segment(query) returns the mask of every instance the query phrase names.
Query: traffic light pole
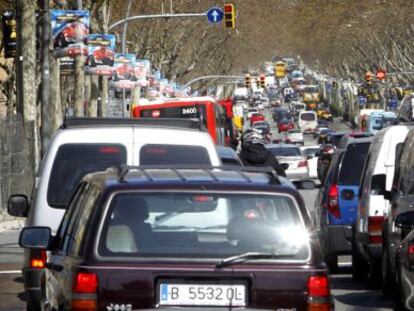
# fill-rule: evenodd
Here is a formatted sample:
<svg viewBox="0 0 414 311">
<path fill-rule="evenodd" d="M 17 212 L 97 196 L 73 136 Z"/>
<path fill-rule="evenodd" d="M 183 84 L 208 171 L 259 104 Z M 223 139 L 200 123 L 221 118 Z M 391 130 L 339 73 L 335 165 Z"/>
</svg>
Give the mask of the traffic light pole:
<svg viewBox="0 0 414 311">
<path fill-rule="evenodd" d="M 118 21 L 109 26 L 108 30 L 112 30 L 112 29 L 129 22 L 129 21 L 145 19 L 170 18 L 178 18 L 199 17 L 206 17 L 207 13 L 205 12 L 203 13 L 184 13 L 176 14 L 170 13 L 162 14 L 142 15 L 133 16 L 124 18 L 124 19 Z"/>
<path fill-rule="evenodd" d="M 207 76 L 204 76 L 196 78 L 190 81 L 183 85 L 181 89 L 185 89 L 186 88 L 192 84 L 199 81 L 203 80 L 214 79 L 236 79 L 240 81 L 242 81 L 244 77 L 243 76 L 227 75 L 211 75 Z"/>
</svg>

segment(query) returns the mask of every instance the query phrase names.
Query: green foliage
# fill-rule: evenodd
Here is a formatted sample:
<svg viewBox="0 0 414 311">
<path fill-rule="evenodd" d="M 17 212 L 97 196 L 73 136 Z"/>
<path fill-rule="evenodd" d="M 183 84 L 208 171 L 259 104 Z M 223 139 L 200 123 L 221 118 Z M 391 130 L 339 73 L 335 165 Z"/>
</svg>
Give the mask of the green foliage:
<svg viewBox="0 0 414 311">
<path fill-rule="evenodd" d="M 339 105 L 335 104 L 331 104 L 330 106 L 330 110 L 333 116 L 334 117 L 338 117 L 342 115 L 343 115 L 343 110 Z"/>
</svg>

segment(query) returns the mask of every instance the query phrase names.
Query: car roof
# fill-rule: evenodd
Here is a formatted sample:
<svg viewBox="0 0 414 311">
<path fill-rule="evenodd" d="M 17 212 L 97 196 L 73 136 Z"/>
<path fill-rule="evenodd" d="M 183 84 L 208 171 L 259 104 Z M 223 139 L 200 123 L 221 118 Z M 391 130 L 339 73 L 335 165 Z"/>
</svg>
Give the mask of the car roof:
<svg viewBox="0 0 414 311">
<path fill-rule="evenodd" d="M 291 147 L 289 148 L 293 147 L 298 148 L 300 147 L 294 144 L 287 144 L 281 143 L 283 144 L 268 144 L 264 146 L 267 148 L 284 148 Z"/>
<path fill-rule="evenodd" d="M 175 187 L 182 189 L 194 190 L 237 191 L 239 190 L 243 192 L 249 191 L 278 192 L 286 193 L 290 194 L 300 201 L 300 194 L 290 183 L 286 183 L 283 178 L 279 180 L 276 172 L 269 168 L 257 167 L 237 167 L 233 166 L 229 167 L 177 166 L 166 165 L 164 166 L 145 166 L 135 167 L 127 166 L 113 167 L 109 168 L 105 171 L 96 172 L 86 175 L 83 179 L 84 182 L 88 182 L 93 184 L 102 191 L 106 190 L 110 191 L 151 189 L 170 190 Z"/>
</svg>

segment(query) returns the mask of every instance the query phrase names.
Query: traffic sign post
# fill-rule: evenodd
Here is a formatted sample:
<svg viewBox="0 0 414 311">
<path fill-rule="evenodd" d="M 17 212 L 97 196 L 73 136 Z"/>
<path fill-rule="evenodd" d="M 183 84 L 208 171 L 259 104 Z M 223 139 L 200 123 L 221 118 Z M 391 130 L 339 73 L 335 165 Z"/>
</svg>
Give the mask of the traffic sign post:
<svg viewBox="0 0 414 311">
<path fill-rule="evenodd" d="M 207 19 L 210 23 L 219 23 L 223 20 L 224 14 L 223 10 L 217 7 L 213 7 L 208 10 L 206 15 Z"/>
</svg>

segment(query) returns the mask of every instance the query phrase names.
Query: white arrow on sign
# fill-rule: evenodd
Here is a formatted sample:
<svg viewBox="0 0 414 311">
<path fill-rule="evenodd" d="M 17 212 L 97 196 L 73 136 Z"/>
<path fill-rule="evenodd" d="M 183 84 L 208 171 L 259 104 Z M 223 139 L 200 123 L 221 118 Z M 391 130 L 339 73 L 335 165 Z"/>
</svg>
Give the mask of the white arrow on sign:
<svg viewBox="0 0 414 311">
<path fill-rule="evenodd" d="M 214 10 L 211 15 L 213 16 L 214 23 L 215 22 L 217 22 L 217 17 L 218 19 L 219 13 L 215 10 Z"/>
</svg>

